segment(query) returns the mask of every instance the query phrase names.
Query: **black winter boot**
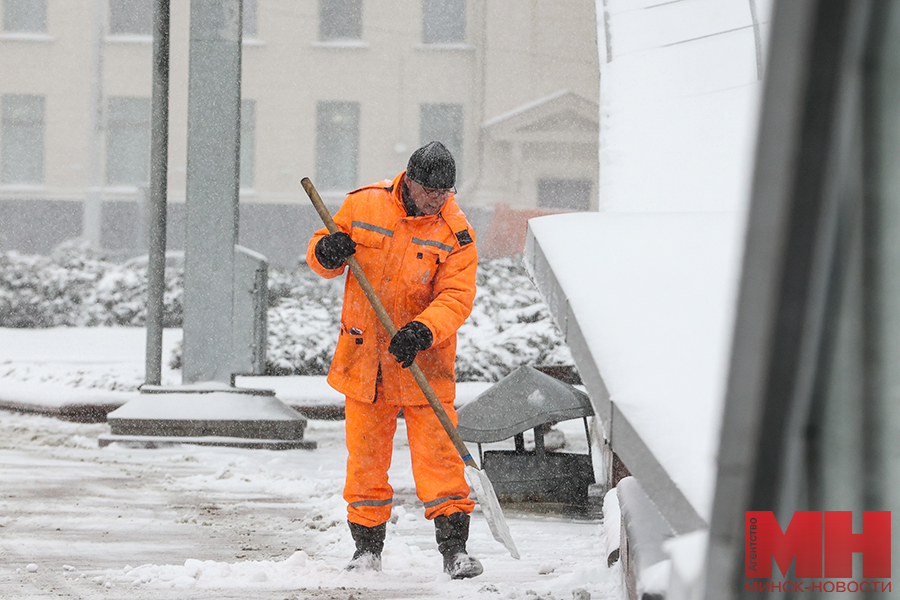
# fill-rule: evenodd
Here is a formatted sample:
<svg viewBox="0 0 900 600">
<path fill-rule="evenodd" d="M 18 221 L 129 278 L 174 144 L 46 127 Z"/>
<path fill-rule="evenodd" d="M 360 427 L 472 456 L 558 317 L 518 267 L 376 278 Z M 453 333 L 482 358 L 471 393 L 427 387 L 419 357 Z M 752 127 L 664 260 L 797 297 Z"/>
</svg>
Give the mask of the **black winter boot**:
<svg viewBox="0 0 900 600">
<path fill-rule="evenodd" d="M 468 536 L 470 518 L 468 514 L 461 512 L 457 512 L 447 516 L 439 516 L 434 519 L 436 530 L 436 540 L 443 559 L 444 571 L 450 575 L 452 579 L 472 578 L 483 573 L 483 566 L 477 559 L 467 554 L 466 543 Z"/>
<path fill-rule="evenodd" d="M 350 562 L 346 565 L 345 570 L 350 571 L 381 571 L 382 566 L 381 559 L 381 553 L 383 549 L 386 530 L 386 522 L 371 528 L 348 521 L 351 534 L 356 544 L 356 549 Z"/>
</svg>

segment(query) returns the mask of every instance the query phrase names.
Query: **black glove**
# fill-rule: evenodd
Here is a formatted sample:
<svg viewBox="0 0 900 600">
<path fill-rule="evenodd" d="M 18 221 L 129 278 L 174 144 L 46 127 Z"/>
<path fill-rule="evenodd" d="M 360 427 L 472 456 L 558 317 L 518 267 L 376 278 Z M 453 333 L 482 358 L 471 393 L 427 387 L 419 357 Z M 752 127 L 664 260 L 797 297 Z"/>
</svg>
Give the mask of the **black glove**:
<svg viewBox="0 0 900 600">
<path fill-rule="evenodd" d="M 347 233 L 339 231 L 335 233 L 326 235 L 318 241 L 315 247 L 315 255 L 320 264 L 327 269 L 335 269 L 341 266 L 347 258 L 355 253 L 356 244 Z"/>
<path fill-rule="evenodd" d="M 396 361 L 402 363 L 401 368 L 407 368 L 411 366 L 418 352 L 427 349 L 432 345 L 433 339 L 432 333 L 427 326 L 420 322 L 416 321 L 411 321 L 401 328 L 393 337 L 387 350 L 396 357 Z"/>
</svg>

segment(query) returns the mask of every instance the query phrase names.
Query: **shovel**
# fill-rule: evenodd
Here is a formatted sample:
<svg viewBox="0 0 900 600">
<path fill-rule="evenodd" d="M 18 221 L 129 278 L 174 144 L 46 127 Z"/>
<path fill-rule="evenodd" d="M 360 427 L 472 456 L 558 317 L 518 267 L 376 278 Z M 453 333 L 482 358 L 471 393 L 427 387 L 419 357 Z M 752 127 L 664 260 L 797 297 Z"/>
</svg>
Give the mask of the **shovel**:
<svg viewBox="0 0 900 600">
<path fill-rule="evenodd" d="M 479 502 L 494 538 L 505 546 L 513 558 L 520 558 L 512 538 L 494 489 L 487 475 L 478 467 L 419 366 L 414 361 L 409 369 L 444 429 L 465 463 L 464 473 Z M 379 319 L 392 338 L 398 331 L 355 257 L 351 256 L 346 260 L 352 273 L 360 285 Z M 335 233 L 339 230 L 313 184 L 309 178 L 302 178 L 301 184 L 315 207 L 329 233 Z"/>
</svg>

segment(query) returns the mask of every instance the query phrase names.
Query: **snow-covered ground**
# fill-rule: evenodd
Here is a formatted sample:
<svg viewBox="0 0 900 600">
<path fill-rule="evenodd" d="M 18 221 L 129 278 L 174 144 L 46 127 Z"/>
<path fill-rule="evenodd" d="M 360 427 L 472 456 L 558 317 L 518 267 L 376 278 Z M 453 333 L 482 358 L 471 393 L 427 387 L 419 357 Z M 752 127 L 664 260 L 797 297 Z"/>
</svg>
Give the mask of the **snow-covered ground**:
<svg viewBox="0 0 900 600">
<path fill-rule="evenodd" d="M 349 574 L 341 570 L 354 549 L 345 522 L 345 506 L 341 497 L 345 457 L 342 421 L 309 421 L 306 437 L 319 443 L 316 450 L 268 451 L 182 445 L 156 449 L 135 449 L 116 444 L 100 449 L 96 438 L 109 430 L 107 424 L 77 424 L 46 417 L 0 410 L 0 598 L 83 598 L 148 599 L 152 598 L 357 599 L 369 598 L 566 600 L 582 589 L 594 600 L 622 598 L 620 565 L 606 566 L 609 545 L 602 521 L 596 517 L 576 518 L 507 509 L 507 518 L 522 559 L 514 561 L 492 536 L 479 510 L 474 515 L 468 549 L 485 563 L 485 574 L 472 580 L 452 581 L 442 573 L 432 525 L 422 517 L 423 508 L 415 495 L 403 422 L 398 427 L 391 478 L 396 502 L 384 553 L 383 573 Z M 116 360 L 94 360 L 73 350 L 70 330 L 30 331 L 42 341 L 23 342 L 18 353 L 5 343 L 3 360 L 10 376 L 0 378 L 0 398 L 12 383 L 27 397 L 28 385 L 41 386 L 40 377 L 22 379 L 23 368 L 39 374 L 48 358 L 65 359 L 66 349 L 86 380 L 103 373 L 132 372 L 141 349 L 123 345 Z M 560 424 L 571 452 L 588 451 L 580 420 Z M 26 338 L 29 332 L 1 330 L 4 335 Z M 56 381 L 59 390 L 75 390 L 71 382 Z"/>
</svg>

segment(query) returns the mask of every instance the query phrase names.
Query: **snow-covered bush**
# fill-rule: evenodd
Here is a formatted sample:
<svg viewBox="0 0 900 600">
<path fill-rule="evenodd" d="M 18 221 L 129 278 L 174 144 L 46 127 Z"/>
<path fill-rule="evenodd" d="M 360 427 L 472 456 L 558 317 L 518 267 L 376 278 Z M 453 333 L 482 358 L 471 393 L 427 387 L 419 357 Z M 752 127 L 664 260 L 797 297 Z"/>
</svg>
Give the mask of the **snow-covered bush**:
<svg viewBox="0 0 900 600">
<path fill-rule="evenodd" d="M 342 296 L 343 278 L 326 280 L 318 276 L 304 262 L 291 272 L 272 268 L 269 275 L 269 307 L 267 315 L 268 338 L 267 357 L 267 370 L 273 374 L 323 375 L 327 373 L 338 337 Z"/>
<path fill-rule="evenodd" d="M 0 327 L 37 328 L 60 326 L 144 326 L 145 312 L 147 268 L 146 259 L 131 261 L 123 264 L 110 261 L 103 255 L 78 242 L 69 242 L 60 246 L 49 256 L 22 255 L 15 252 L 0 253 Z M 166 327 L 180 327 L 183 313 L 182 300 L 182 271 L 178 269 L 167 269 L 164 321 Z"/>
<path fill-rule="evenodd" d="M 536 288 L 528 277 L 520 257 L 480 261 L 477 279 L 477 292 L 472 313 L 459 331 L 456 368 L 458 381 L 498 381 L 521 365 L 554 365 L 573 364 L 572 358 L 551 318 L 548 310 Z"/>
<path fill-rule="evenodd" d="M 0 327 L 105 326 L 144 326 L 147 268 L 146 257 L 118 264 L 76 243 L 63 245 L 50 256 L 27 256 L 12 252 L 0 253 Z M 482 260 L 478 268 L 478 289 L 472 314 L 458 333 L 457 376 L 458 381 L 497 381 L 522 364 L 573 364 L 570 355 L 518 257 L 495 260 Z M 343 278 L 328 281 L 316 275 L 305 263 L 292 270 L 269 268 L 267 371 L 272 374 L 322 375 L 327 373 L 339 331 Z M 180 260 L 170 261 L 166 274 L 164 327 L 181 327 L 183 316 L 182 295 L 183 273 Z M 170 359 L 175 366 L 181 362 L 178 354 Z"/>
<path fill-rule="evenodd" d="M 477 279 L 477 292 L 472 314 L 458 332 L 457 381 L 497 381 L 522 365 L 553 365 L 572 364 L 572 359 L 539 294 L 527 275 L 520 257 L 480 261 Z M 325 281 L 316 275 L 305 265 L 301 266 L 291 274 L 275 271 L 270 274 L 270 307 L 268 313 L 268 371 L 279 374 L 326 374 L 338 337 L 343 278 Z"/>
</svg>

